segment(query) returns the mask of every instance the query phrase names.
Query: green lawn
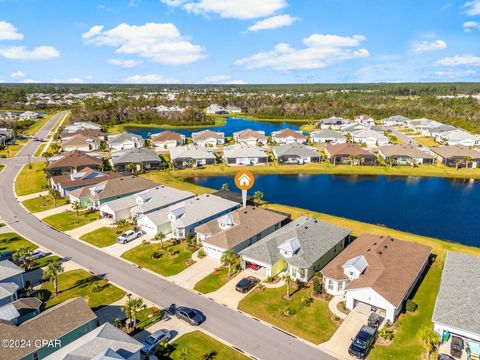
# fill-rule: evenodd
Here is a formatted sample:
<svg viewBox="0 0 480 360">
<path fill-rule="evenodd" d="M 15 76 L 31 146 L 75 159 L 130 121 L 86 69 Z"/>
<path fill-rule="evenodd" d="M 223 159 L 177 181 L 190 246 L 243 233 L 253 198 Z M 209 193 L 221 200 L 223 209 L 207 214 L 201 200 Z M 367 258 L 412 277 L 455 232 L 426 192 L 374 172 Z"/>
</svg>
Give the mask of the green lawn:
<svg viewBox="0 0 480 360">
<path fill-rule="evenodd" d="M 39 147 L 37 149 L 34 154 L 34 156 L 40 156 L 42 153 L 47 143 L 41 143 Z"/>
<path fill-rule="evenodd" d="M 125 292 L 104 280 L 98 278 L 83 270 L 73 270 L 60 274 L 58 278 L 59 292 L 58 296 L 53 296 L 53 282 L 49 282 L 42 285 L 40 292 L 41 292 L 45 303 L 45 307 L 48 308 L 67 300 L 78 296 L 83 297 L 92 309 L 96 310 L 119 300 L 125 295 Z"/>
<path fill-rule="evenodd" d="M 155 323 L 161 320 L 164 314 L 164 311 L 159 309 L 155 307 L 150 307 L 140 310 L 137 314 L 137 328 L 136 326 L 137 331 L 145 329 L 149 327 Z"/>
<path fill-rule="evenodd" d="M 36 193 L 47 190 L 47 180 L 44 171 L 46 164 L 44 163 L 32 163 L 32 168 L 30 169 L 28 165 L 25 165 L 17 176 L 15 184 L 15 189 L 17 196 L 21 196 Z"/>
<path fill-rule="evenodd" d="M 52 255 L 51 256 L 47 256 L 39 259 L 35 261 L 35 265 L 33 269 L 41 268 L 46 266 L 51 262 L 55 261 L 56 260 L 61 260 L 60 256 Z"/>
<path fill-rule="evenodd" d="M 195 284 L 194 290 L 201 292 L 199 293 L 207 294 L 217 290 L 224 285 L 230 280 L 228 277 L 228 267 L 221 267 L 210 274 Z"/>
<path fill-rule="evenodd" d="M 41 195 L 41 196 L 23 201 L 22 203 L 29 211 L 33 213 L 45 211 L 54 208 L 53 196 L 49 195 L 45 196 Z M 63 198 L 57 198 L 56 201 L 56 206 L 58 207 L 67 204 L 67 199 Z"/>
<path fill-rule="evenodd" d="M 37 120 L 24 132 L 28 135 L 33 135 L 37 133 L 48 121 L 48 120 L 52 118 L 53 114 L 47 114 L 42 118 Z"/>
<path fill-rule="evenodd" d="M 187 261 L 191 258 L 192 250 L 188 249 L 185 243 L 184 243 L 170 247 L 165 243 L 162 251 L 160 243 L 151 243 L 147 245 L 141 244 L 122 254 L 122 257 L 134 263 L 164 276 L 172 276 L 184 270 L 188 267 Z M 152 258 L 152 254 L 154 251 L 161 254 L 160 258 L 156 259 Z M 169 250 L 177 252 L 175 255 L 171 256 L 169 254 Z"/>
<path fill-rule="evenodd" d="M 170 358 L 174 360 L 180 360 L 183 349 L 186 349 L 187 353 L 186 359 L 204 359 L 227 360 L 245 360 L 249 358 L 237 351 L 229 347 L 207 335 L 199 331 L 195 331 L 184 335 L 183 335 L 173 342 L 172 344 L 175 349 Z"/>
<path fill-rule="evenodd" d="M 0 252 L 9 251 L 15 252 L 17 250 L 24 247 L 29 247 L 33 250 L 37 248 L 38 246 L 32 243 L 24 238 L 18 234 L 13 232 L 8 233 L 0 234 Z"/>
<path fill-rule="evenodd" d="M 0 150 L 0 157 L 4 157 L 9 158 L 14 157 L 23 147 L 27 141 L 28 140 L 16 140 L 14 145 L 9 145 L 4 148 L 5 149 Z"/>
<path fill-rule="evenodd" d="M 431 147 L 439 146 L 441 145 L 437 142 L 436 142 L 434 138 L 428 137 L 412 137 L 412 141 L 413 140 L 425 146 L 430 148 Z"/>
<path fill-rule="evenodd" d="M 302 289 L 293 295 L 293 299 L 289 302 L 282 297 L 286 294 L 286 285 L 279 288 L 269 288 L 262 290 L 254 290 L 241 301 L 238 307 L 239 309 L 265 321 L 311 342 L 317 344 L 324 342 L 330 339 L 337 327 L 331 320 L 332 315 L 328 307 L 328 303 L 321 300 L 314 300 L 308 307 L 301 302 L 302 297 L 311 295 L 311 289 Z M 296 309 L 296 314 L 289 317 L 284 316 L 283 313 L 287 308 Z"/>
<path fill-rule="evenodd" d="M 95 221 L 101 218 L 98 212 L 90 212 L 80 211 L 78 218 L 75 211 L 68 211 L 61 213 L 52 215 L 47 217 L 42 220 L 51 226 L 61 231 L 66 231 L 74 229 Z"/>
<path fill-rule="evenodd" d="M 80 239 L 93 245 L 99 247 L 106 247 L 115 244 L 117 237 L 121 234 L 117 230 L 117 228 L 107 227 L 102 227 L 98 229 L 84 235 Z"/>
</svg>

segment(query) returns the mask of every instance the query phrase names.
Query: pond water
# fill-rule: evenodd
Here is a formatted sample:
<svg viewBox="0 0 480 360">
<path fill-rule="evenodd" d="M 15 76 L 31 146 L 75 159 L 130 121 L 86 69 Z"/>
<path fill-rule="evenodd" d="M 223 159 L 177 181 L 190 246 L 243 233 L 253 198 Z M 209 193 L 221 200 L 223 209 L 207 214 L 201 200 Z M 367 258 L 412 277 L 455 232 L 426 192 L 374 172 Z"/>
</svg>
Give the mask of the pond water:
<svg viewBox="0 0 480 360">
<path fill-rule="evenodd" d="M 370 223 L 384 225 L 388 227 L 474 246 L 480 246 L 480 182 L 460 179 L 453 180 L 438 178 L 367 176 L 310 175 L 256 175 L 255 184 L 250 193 L 260 189 L 264 194 L 264 199 L 271 202 L 289 205 Z M 233 177 L 196 177 L 188 180 L 202 186 L 218 189 L 225 183 L 229 184 L 230 189 L 235 189 Z"/>
<path fill-rule="evenodd" d="M 249 120 L 237 117 L 227 117 L 224 125 L 216 127 L 196 128 L 189 128 L 173 129 L 171 130 L 184 135 L 187 137 L 191 137 L 191 132 L 198 132 L 207 129 L 219 132 L 224 132 L 226 136 L 232 136 L 232 133 L 246 129 L 259 130 L 263 130 L 268 137 L 271 133 L 271 132 L 280 130 L 285 128 L 289 128 L 293 130 L 299 130 L 299 128 L 303 123 L 296 122 L 290 123 L 285 121 L 279 122 L 269 122 Z M 130 132 L 140 135 L 147 139 L 149 133 L 154 134 L 165 130 L 166 129 L 150 128 L 135 128 L 134 127 L 126 129 Z"/>
</svg>

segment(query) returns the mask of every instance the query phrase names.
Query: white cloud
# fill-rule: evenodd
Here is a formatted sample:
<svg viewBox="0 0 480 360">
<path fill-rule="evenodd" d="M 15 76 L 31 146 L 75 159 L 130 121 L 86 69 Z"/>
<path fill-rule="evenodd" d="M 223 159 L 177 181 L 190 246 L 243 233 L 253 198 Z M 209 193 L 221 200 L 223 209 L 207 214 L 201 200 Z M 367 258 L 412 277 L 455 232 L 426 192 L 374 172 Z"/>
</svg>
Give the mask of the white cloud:
<svg viewBox="0 0 480 360">
<path fill-rule="evenodd" d="M 142 63 L 141 61 L 130 59 L 109 59 L 108 62 L 110 64 L 119 66 L 125 68 L 132 68 L 137 66 Z"/>
<path fill-rule="evenodd" d="M 367 49 L 363 48 L 355 49 L 344 49 L 347 47 L 358 47 L 366 38 L 361 35 L 355 35 L 351 37 L 344 37 L 335 35 L 313 34 L 308 37 L 303 39 L 302 42 L 306 47 L 302 49 L 298 49 L 292 48 L 288 43 L 279 43 L 271 51 L 260 52 L 249 57 L 242 58 L 235 61 L 235 65 L 242 65 L 249 69 L 258 68 L 269 67 L 280 70 L 311 69 L 317 69 L 329 66 L 343 60 L 368 57 L 369 53 Z"/>
<path fill-rule="evenodd" d="M 467 15 L 472 16 L 480 15 L 480 0 L 473 0 L 471 1 L 467 1 L 462 7 L 466 9 L 466 11 Z"/>
<path fill-rule="evenodd" d="M 19 33 L 16 27 L 10 23 L 9 23 L 5 21 L 0 21 L 0 40 L 21 40 L 24 38 L 23 34 Z"/>
<path fill-rule="evenodd" d="M 472 30 L 477 29 L 477 30 L 480 29 L 480 23 L 479 23 L 475 21 L 468 21 L 463 24 L 463 28 L 465 32 L 472 32 Z"/>
<path fill-rule="evenodd" d="M 286 14 L 287 15 L 280 15 L 271 17 L 261 20 L 257 22 L 253 25 L 248 28 L 248 30 L 253 32 L 268 29 L 275 29 L 286 26 L 290 26 L 295 21 L 299 19 Z"/>
<path fill-rule="evenodd" d="M 447 57 L 439 60 L 436 64 L 440 65 L 449 66 L 480 66 L 480 56 L 468 55 L 458 55 L 451 57 Z"/>
<path fill-rule="evenodd" d="M 412 46 L 412 50 L 416 52 L 424 52 L 437 50 L 446 49 L 448 46 L 446 42 L 442 40 L 437 40 L 433 41 L 428 41 L 414 42 Z"/>
<path fill-rule="evenodd" d="M 476 71 L 472 70 L 463 70 L 461 71 L 438 71 L 433 74 L 434 77 L 439 78 L 446 78 L 451 79 L 462 78 L 468 76 L 470 76 L 476 74 Z"/>
<path fill-rule="evenodd" d="M 21 71 L 18 71 L 11 73 L 11 77 L 15 79 L 19 79 L 27 77 L 25 76 L 27 75 L 23 72 Z"/>
<path fill-rule="evenodd" d="M 33 83 L 37 83 L 40 81 L 28 78 L 23 80 L 22 79 L 22 83 L 28 84 Z"/>
<path fill-rule="evenodd" d="M 146 75 L 135 75 L 129 76 L 123 79 L 122 80 L 127 83 L 142 84 L 166 84 L 179 83 L 178 79 L 169 78 L 162 75 L 154 74 L 148 74 Z"/>
<path fill-rule="evenodd" d="M 171 23 L 148 23 L 138 26 L 123 23 L 114 28 L 105 31 L 97 26 L 92 27 L 88 32 L 82 34 L 86 44 L 92 44 L 98 46 L 111 46 L 117 48 L 115 52 L 119 54 L 137 54 L 162 64 L 186 64 L 194 62 L 204 57 L 204 47 L 193 44 L 183 37 L 175 25 Z"/>
<path fill-rule="evenodd" d="M 36 47 L 32 49 L 28 49 L 23 46 L 13 46 L 11 47 L 0 47 L 0 55 L 8 59 L 19 60 L 46 60 L 54 58 L 61 56 L 60 55 L 59 51 L 53 47 L 49 46 L 42 46 Z"/>
<path fill-rule="evenodd" d="M 54 83 L 60 83 L 64 84 L 68 83 L 73 84 L 79 84 L 84 83 L 84 80 L 82 78 L 78 77 L 71 77 L 73 78 L 65 79 L 52 79 L 51 82 Z"/>
<path fill-rule="evenodd" d="M 279 10 L 284 9 L 287 5 L 286 0 L 200 0 L 192 1 L 190 0 L 160 0 L 167 5 L 176 7 L 180 6 L 187 11 L 195 14 L 208 15 L 212 14 L 217 15 L 223 18 L 246 19 L 253 19 L 272 15 Z"/>
<path fill-rule="evenodd" d="M 241 80 L 237 80 L 233 79 L 228 75 L 220 74 L 222 75 L 218 75 L 208 76 L 203 79 L 208 83 L 219 84 L 245 84 L 245 81 Z"/>
</svg>

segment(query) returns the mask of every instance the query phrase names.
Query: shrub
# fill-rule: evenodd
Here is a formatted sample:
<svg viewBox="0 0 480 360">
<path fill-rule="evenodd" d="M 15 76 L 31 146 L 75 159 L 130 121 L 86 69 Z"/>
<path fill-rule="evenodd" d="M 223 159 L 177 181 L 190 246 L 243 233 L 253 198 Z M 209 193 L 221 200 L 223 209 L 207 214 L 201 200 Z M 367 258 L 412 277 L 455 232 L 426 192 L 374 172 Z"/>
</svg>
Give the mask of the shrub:
<svg viewBox="0 0 480 360">
<path fill-rule="evenodd" d="M 159 259 L 161 257 L 161 253 L 157 252 L 158 251 L 153 251 L 151 255 L 151 258 L 154 259 Z"/>
<path fill-rule="evenodd" d="M 394 330 L 390 327 L 386 327 L 385 325 L 379 332 L 379 336 L 383 339 L 389 341 L 390 341 L 393 339 L 394 335 Z"/>
<path fill-rule="evenodd" d="M 301 297 L 301 301 L 305 306 L 309 306 L 313 301 L 313 299 L 309 296 L 303 296 Z"/>
<path fill-rule="evenodd" d="M 288 307 L 284 310 L 283 314 L 288 317 L 292 316 L 296 314 L 296 310 L 294 308 Z"/>
<path fill-rule="evenodd" d="M 117 328 L 121 328 L 123 325 L 121 320 L 119 319 L 121 318 L 115 318 L 113 322 L 113 326 L 115 326 Z"/>
<path fill-rule="evenodd" d="M 272 283 L 273 281 L 273 277 L 271 276 L 267 276 L 265 280 L 266 283 Z"/>
<path fill-rule="evenodd" d="M 198 256 L 199 258 L 203 258 L 207 255 L 204 249 L 202 247 L 198 252 Z"/>
<path fill-rule="evenodd" d="M 98 284 L 94 286 L 91 291 L 94 293 L 98 293 L 102 291 L 104 287 Z"/>
<path fill-rule="evenodd" d="M 313 294 L 316 296 L 323 294 L 323 287 L 322 283 L 318 277 L 315 277 L 313 281 Z"/>
<path fill-rule="evenodd" d="M 146 245 L 150 244 L 150 242 L 144 239 L 143 241 L 142 239 L 142 246 L 146 246 Z"/>
<path fill-rule="evenodd" d="M 406 303 L 406 311 L 409 312 L 415 312 L 418 308 L 418 304 L 417 304 L 412 300 L 408 299 Z"/>
</svg>

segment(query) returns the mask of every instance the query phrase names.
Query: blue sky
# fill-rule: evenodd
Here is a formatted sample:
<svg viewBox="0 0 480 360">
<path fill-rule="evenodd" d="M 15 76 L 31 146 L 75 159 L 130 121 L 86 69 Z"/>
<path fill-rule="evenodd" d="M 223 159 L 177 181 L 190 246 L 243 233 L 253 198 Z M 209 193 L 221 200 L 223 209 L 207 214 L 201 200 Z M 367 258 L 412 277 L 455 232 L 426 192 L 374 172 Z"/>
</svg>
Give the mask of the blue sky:
<svg viewBox="0 0 480 360">
<path fill-rule="evenodd" d="M 442 81 L 480 81 L 480 0 L 461 1 L 445 0 L 167 0 L 111 0 L 99 1 L 61 0 L 0 0 L 0 82 L 163 83 L 294 83 Z"/>
</svg>

